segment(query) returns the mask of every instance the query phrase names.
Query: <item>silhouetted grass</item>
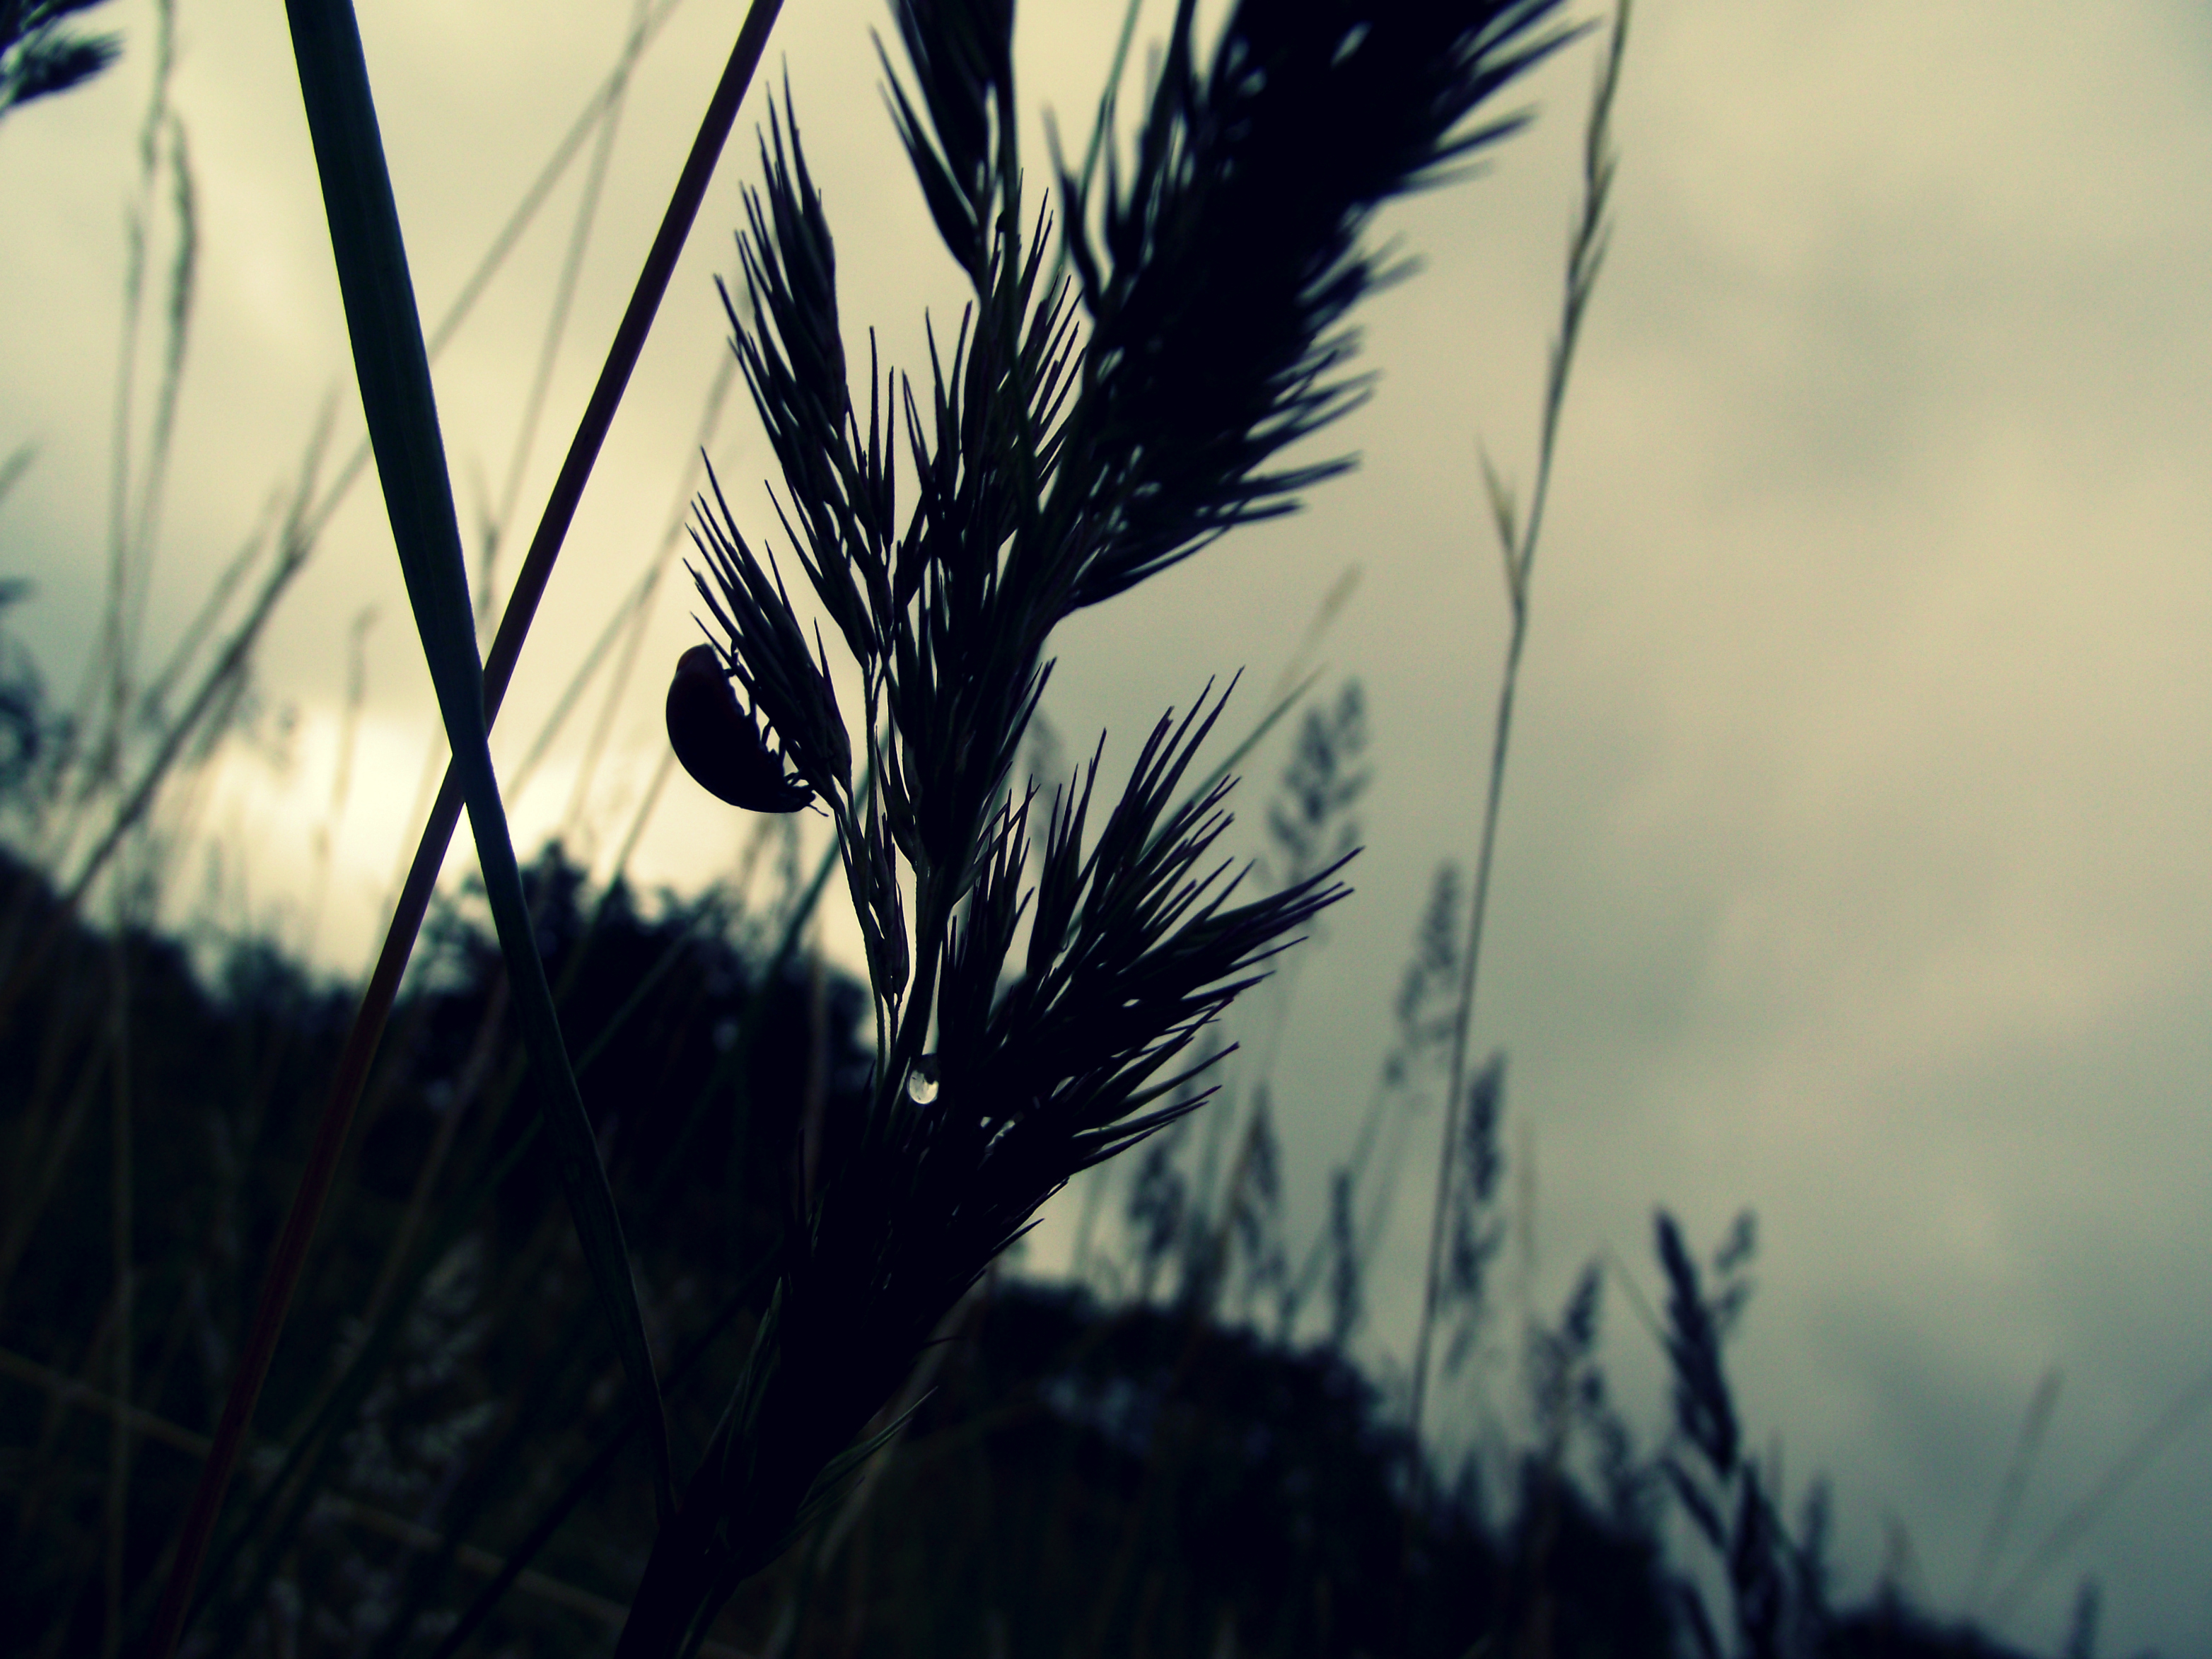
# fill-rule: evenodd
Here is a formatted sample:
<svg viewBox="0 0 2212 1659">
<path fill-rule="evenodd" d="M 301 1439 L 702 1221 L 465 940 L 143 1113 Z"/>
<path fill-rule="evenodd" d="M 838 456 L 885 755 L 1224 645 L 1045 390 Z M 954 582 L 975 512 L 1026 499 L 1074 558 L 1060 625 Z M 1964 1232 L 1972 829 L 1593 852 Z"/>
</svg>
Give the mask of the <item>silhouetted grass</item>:
<svg viewBox="0 0 2212 1659">
<path fill-rule="evenodd" d="M 121 41 L 115 34 L 82 34 L 68 25 L 72 16 L 100 3 L 102 0 L 9 0 L 0 7 L 0 115 L 4 115 L 27 103 L 67 90 L 100 73 L 120 53 Z"/>
<path fill-rule="evenodd" d="M 1043 758 L 1038 704 L 1054 628 L 1243 525 L 1289 510 L 1345 464 L 1279 460 L 1364 395 L 1350 368 L 1357 303 L 1395 273 L 1362 240 L 1377 205 L 1511 133 L 1488 102 L 1574 33 L 1552 0 L 1232 4 L 1209 46 L 1182 6 L 1125 155 L 1111 140 L 1119 58 L 1079 171 L 1055 158 L 1056 210 L 1025 194 L 1008 0 L 897 0 L 893 120 L 948 252 L 973 289 L 919 391 L 875 360 L 852 396 L 832 242 L 794 112 L 775 112 L 744 226 L 735 356 L 783 474 L 773 518 L 830 629 L 803 623 L 766 545 L 711 478 L 693 526 L 710 639 L 672 697 L 671 735 L 692 773 L 735 805 L 820 805 L 836 845 L 810 880 L 787 832 L 780 877 L 641 900 L 620 872 L 669 772 L 665 760 L 607 884 L 592 891 L 557 848 L 514 861 L 484 737 L 670 269 L 775 11 L 758 5 L 732 58 L 485 662 L 365 72 L 344 0 L 291 8 L 349 325 L 382 484 L 455 759 L 377 972 L 358 1000 L 265 941 L 234 937 L 198 969 L 150 915 L 166 871 L 147 829 L 240 705 L 252 651 L 359 457 L 319 495 L 319 436 L 272 536 L 249 544 L 170 665 L 143 678 L 139 623 L 189 316 L 194 224 L 184 131 L 157 74 L 141 216 L 170 183 L 178 236 L 147 456 L 134 461 L 143 256 L 127 277 L 107 626 L 74 720 L 19 658 L 0 666 L 7 805 L 40 855 L 0 860 L 0 1624 L 35 1652 L 1436 1656 L 1996 1653 L 1972 1629 L 1832 1602 L 1819 1487 L 1795 1518 L 1744 1449 L 1725 1340 L 1743 1313 L 1747 1218 L 1709 1261 L 1662 1212 L 1673 1422 L 1642 1447 L 1611 1396 L 1596 1267 L 1518 1334 L 1534 1441 L 1434 1468 L 1421 1420 L 1432 1374 L 1470 1395 L 1505 1238 L 1504 1056 L 1471 1065 L 1468 1030 L 1529 577 L 1568 370 L 1604 244 L 1625 7 L 1602 66 L 1525 517 L 1493 474 L 1513 627 L 1472 885 L 1441 871 L 1352 1158 L 1304 1248 L 1285 1234 L 1271 1041 L 1222 1089 L 1210 1025 L 1339 899 L 1368 782 L 1356 683 L 1304 712 L 1265 819 L 1268 853 L 1240 874 L 1220 855 L 1231 771 L 1315 684 L 1285 690 L 1209 772 L 1200 750 L 1224 710 L 1209 688 L 1148 728 L 1128 783 Z M 1351 1360 L 1406 1131 L 1440 1089 L 1445 1124 L 1430 1270 L 1408 1400 L 1392 1401 Z M 1115 1294 L 1012 1282 L 996 1265 L 1046 1198 L 1088 1169 L 1082 1274 Z M 800 942 L 841 870 L 866 946 L 851 980 Z M 432 880 L 466 793 L 483 881 L 434 908 Z M 258 596 L 173 715 L 196 653 L 266 545 Z M 665 13 L 638 11 L 623 56 L 560 157 L 612 119 L 627 70 Z M 1096 1233 L 1109 1159 L 1133 1159 L 1118 1224 Z M 1662 1543 L 1683 1515 L 1711 1560 L 1686 1568 Z M 482 571 L 511 517 L 511 485 L 477 541 Z M 608 625 L 635 629 L 659 564 Z M 115 924 L 91 925 L 84 901 L 105 882 Z"/>
<path fill-rule="evenodd" d="M 1084 1290 L 994 1279 L 963 1304 L 902 1439 L 855 1494 L 734 1598 L 714 1639 L 752 1654 L 1217 1653 L 1345 1654 L 1671 1653 L 1709 1627 L 1717 1652 L 1829 1656 L 2000 1653 L 1888 1600 L 1850 1611 L 1826 1605 L 1816 1510 L 1785 1529 L 1741 1441 L 1723 1346 L 1741 1303 L 1742 1245 L 1701 1266 L 1662 1221 L 1677 1423 L 1662 1442 L 1641 1449 L 1603 1386 L 1595 1278 L 1531 1341 L 1530 1386 L 1558 1441 L 1416 1483 L 1403 1419 L 1334 1342 L 1283 1342 L 1204 1302 L 1174 1263 L 1150 1301 L 1100 1302 Z M 592 1652 L 612 1636 L 652 1527 L 650 1489 L 619 1453 L 635 1422 L 601 1346 L 550 1170 L 514 1152 L 533 1126 L 511 1038 L 497 1034 L 502 962 L 475 901 L 440 910 L 384 1063 L 264 1403 L 265 1447 L 247 1460 L 245 1495 L 276 1501 L 210 1584 L 204 1650 L 426 1653 L 510 1560 L 520 1569 L 463 1650 Z M 805 1097 L 857 1109 L 870 1076 L 863 988 L 775 953 L 799 894 L 769 893 L 757 908 L 593 892 L 552 852 L 531 871 L 538 936 L 573 1028 L 607 1040 L 581 1073 L 586 1102 L 631 1228 L 658 1348 L 672 1358 L 669 1398 L 679 1456 L 707 1443 L 719 1407 L 710 1381 L 739 1364 L 766 1311 Z M 269 1105 L 313 1091 L 343 1038 L 348 1000 L 265 945 L 238 940 L 210 984 L 175 941 L 129 935 L 133 1080 L 167 1107 L 139 1125 L 137 1155 L 168 1178 L 142 1194 L 126 1580 L 144 1587 L 191 1481 L 258 1273 L 304 1151 L 306 1125 Z M 98 1643 L 111 1293 L 104 1255 L 105 1115 L 88 1114 L 17 1272 L 0 1288 L 9 1515 L 0 1620 L 69 1654 Z M 0 1127 L 8 1136 L 10 1214 L 82 1072 L 100 1073 L 113 940 L 73 927 L 27 1018 L 0 1042 Z M 350 1391 L 347 1368 L 377 1344 L 362 1316 L 433 1145 L 451 1135 L 431 1207 L 465 1224 L 414 1252 L 383 1359 Z M 1658 1528 L 1668 1482 L 1693 1483 L 1713 1523 L 1723 1602 L 1709 1608 L 1669 1560 Z M 33 871 L 9 864 L 10 896 L 56 902 Z M 279 1492 L 287 1450 L 311 1481 L 304 1503 Z M 760 1044 L 761 1030 L 820 1030 L 818 1042 Z M 1419 1503 L 1418 1547 L 1401 1553 L 1409 1504 Z"/>
</svg>

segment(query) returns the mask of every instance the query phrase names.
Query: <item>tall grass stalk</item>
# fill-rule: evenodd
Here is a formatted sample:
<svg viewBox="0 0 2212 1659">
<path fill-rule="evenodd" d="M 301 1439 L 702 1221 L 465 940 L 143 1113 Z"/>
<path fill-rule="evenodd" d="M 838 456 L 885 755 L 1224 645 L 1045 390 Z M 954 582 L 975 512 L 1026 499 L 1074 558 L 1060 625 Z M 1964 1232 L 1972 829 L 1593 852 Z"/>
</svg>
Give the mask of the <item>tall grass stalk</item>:
<svg viewBox="0 0 2212 1659">
<path fill-rule="evenodd" d="M 2084 1536 L 2130 1483 L 2148 1468 L 2185 1429 L 2212 1408 L 2212 1370 L 2209 1370 L 2184 1388 L 2051 1528 L 2027 1559 L 1989 1602 L 1989 1617 L 1998 1625 L 2010 1619 L 2073 1546 Z"/>
<path fill-rule="evenodd" d="M 532 450 L 583 266 L 624 105 L 623 89 L 616 90 L 601 120 L 557 276 L 550 315 L 540 338 L 538 356 L 511 449 L 505 478 L 495 503 L 488 503 L 483 530 L 477 600 L 478 632 L 482 634 L 492 603 L 498 556 L 518 506 L 526 467 Z M 647 0 L 634 0 L 630 40 L 641 41 L 649 15 Z"/>
<path fill-rule="evenodd" d="M 1160 720 L 1093 841 L 1088 829 L 1099 760 L 1055 792 L 1035 886 L 1025 878 L 1034 796 L 1008 787 L 1050 665 L 1044 651 L 1057 623 L 1182 561 L 1238 525 L 1281 514 L 1346 462 L 1279 467 L 1279 453 L 1358 401 L 1344 319 L 1379 277 L 1358 237 L 1372 209 L 1520 125 L 1468 118 L 1565 39 L 1547 0 L 1426 8 L 1233 6 L 1202 70 L 1193 3 L 1179 7 L 1127 172 L 1109 167 L 1103 189 L 1061 171 L 1060 234 L 1072 283 L 1047 280 L 1048 220 L 1024 199 L 1009 3 L 1003 0 L 902 0 L 893 8 L 907 73 L 891 70 L 893 118 L 939 236 L 974 296 L 956 333 L 937 337 L 921 395 L 870 355 L 865 418 L 849 388 L 830 231 L 788 102 L 763 142 L 764 187 L 749 199 L 741 257 L 744 305 L 726 301 L 742 367 L 784 475 L 776 517 L 858 682 L 862 781 L 823 637 L 802 628 L 774 558 L 749 542 L 717 483 L 696 532 L 714 666 L 748 699 L 680 677 L 671 696 L 671 735 L 694 775 L 733 805 L 827 809 L 863 938 L 878 1042 L 866 1110 L 810 1128 L 793 1179 L 775 1293 L 705 1462 L 653 1545 L 618 1652 L 631 1659 L 688 1651 L 736 1587 L 773 1561 L 866 1453 L 860 1437 L 945 1313 L 1066 1181 L 1197 1109 L 1190 1045 L 1310 920 L 1343 895 L 1341 859 L 1241 905 L 1216 854 L 1230 780 L 1182 793 L 1222 699 Z M 905 449 L 911 506 L 896 485 Z"/>
<path fill-rule="evenodd" d="M 399 352 L 404 378 L 392 386 L 393 422 L 411 403 L 414 430 L 392 429 L 395 453 L 386 471 L 388 500 L 412 489 L 434 492 L 410 526 L 394 500 L 394 527 L 456 754 L 356 1016 L 285 1228 L 167 1578 L 149 1652 L 167 1659 L 181 1633 L 200 1565 L 383 1028 L 459 810 L 459 763 L 475 768 L 478 834 L 514 974 L 537 981 L 531 1012 L 534 1041 L 553 1087 L 569 1097 L 564 1165 L 581 1227 L 595 1215 L 586 1242 L 641 1397 L 657 1395 L 619 1230 L 561 1046 L 558 1027 L 529 933 L 484 741 L 573 515 L 780 6 L 780 0 L 753 0 L 506 609 L 489 660 L 477 672 L 473 637 L 459 641 L 454 626 L 469 615 L 456 526 L 444 527 L 453 510 L 420 334 L 349 7 L 337 19 L 316 18 L 297 3 L 289 9 L 295 28 L 336 26 L 342 33 L 328 96 L 349 101 L 325 113 L 316 109 L 307 51 L 299 51 L 311 115 L 330 122 L 316 134 L 336 239 L 343 200 L 332 179 L 346 167 L 370 169 L 353 187 L 376 204 L 357 255 L 339 251 L 367 404 L 373 396 L 369 371 L 378 352 Z M 352 313 L 380 297 L 395 310 L 377 329 Z M 652 1437 L 659 1489 L 668 1486 L 665 1427 Z M 446 540 L 446 568 L 413 568 Z"/>
<path fill-rule="evenodd" d="M 1976 1615 L 1985 1612 L 1990 1580 L 2008 1540 L 2031 1474 L 2043 1446 L 2062 1386 L 2062 1371 L 2053 1365 L 2039 1380 L 1998 1490 L 1965 1593 L 1965 1607 Z"/>
<path fill-rule="evenodd" d="M 1611 138 L 1611 108 L 1620 81 L 1632 0 L 1618 0 L 1584 133 L 1582 197 L 1570 238 L 1560 326 L 1550 351 L 1533 487 L 1525 518 L 1520 516 L 1511 489 L 1483 455 L 1486 489 L 1504 564 L 1511 623 L 1496 708 L 1480 835 L 1475 861 L 1451 1054 L 1421 1312 L 1412 1372 L 1408 1424 L 1418 1444 L 1422 1427 L 1443 1273 L 1445 1241 L 1468 1084 L 1468 1058 L 1480 954 L 1519 670 L 1528 631 L 1530 578 L 1549 491 L 1559 430 L 1574 352 L 1609 240 L 1608 204 L 1616 162 Z"/>
<path fill-rule="evenodd" d="M 124 310 L 110 447 L 107 595 L 100 647 L 90 665 L 79 717 L 86 728 L 100 732 L 90 769 L 95 781 L 111 772 L 118 761 L 130 700 L 129 674 L 135 598 L 143 578 L 137 568 L 149 545 L 144 536 L 162 479 L 189 317 L 194 246 L 189 173 L 185 171 L 181 130 L 168 104 L 168 89 L 175 63 L 174 0 L 157 3 L 154 63 L 148 106 L 139 131 L 137 194 L 126 219 Z M 172 138 L 179 202 L 186 208 L 179 222 L 179 261 L 172 279 L 164 372 L 143 477 L 133 491 L 132 435 L 153 203 L 161 172 L 161 140 Z"/>
</svg>

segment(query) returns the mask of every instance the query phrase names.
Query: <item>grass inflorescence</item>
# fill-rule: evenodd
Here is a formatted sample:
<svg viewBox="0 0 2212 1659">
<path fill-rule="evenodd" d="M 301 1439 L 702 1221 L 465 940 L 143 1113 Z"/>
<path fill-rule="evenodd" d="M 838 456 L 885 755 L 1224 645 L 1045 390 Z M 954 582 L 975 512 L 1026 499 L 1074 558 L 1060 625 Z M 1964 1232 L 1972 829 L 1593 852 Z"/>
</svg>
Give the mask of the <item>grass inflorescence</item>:
<svg viewBox="0 0 2212 1659">
<path fill-rule="evenodd" d="M 906 1375 L 930 1331 L 1061 1185 L 1200 1105 L 1181 1056 L 1303 924 L 1343 896 L 1340 857 L 1280 889 L 1243 900 L 1218 852 L 1229 778 L 1176 799 L 1223 700 L 1160 719 L 1116 802 L 1096 803 L 1098 763 L 1052 789 L 1035 884 L 1027 880 L 1035 795 L 1013 785 L 1058 624 L 1176 564 L 1235 526 L 1284 512 L 1344 462 L 1277 468 L 1275 459 L 1357 401 L 1345 317 L 1382 276 L 1359 242 L 1369 214 L 1515 125 L 1467 125 L 1480 106 L 1564 41 L 1549 0 L 1425 8 L 1236 6 L 1201 70 L 1193 7 L 1180 9 L 1127 172 L 1110 160 L 1103 185 L 1060 173 L 1067 280 L 1047 264 L 1049 219 L 1024 201 L 1010 4 L 901 1 L 893 116 L 939 234 L 974 296 L 950 343 L 936 342 L 923 390 L 868 359 L 866 424 L 851 398 L 832 237 L 790 105 L 772 124 L 741 246 L 744 307 L 725 296 L 740 365 L 784 474 L 778 522 L 860 686 L 857 709 L 841 708 L 822 635 L 808 635 L 775 561 L 748 538 L 719 487 L 699 514 L 697 586 L 747 709 L 727 741 L 750 757 L 763 718 L 802 789 L 829 812 L 866 954 L 879 1056 L 866 1113 L 825 1127 L 798 1173 L 775 1301 L 707 1460 L 648 1563 L 623 1652 L 674 1651 L 736 1585 L 780 1554 L 854 1437 Z"/>
</svg>

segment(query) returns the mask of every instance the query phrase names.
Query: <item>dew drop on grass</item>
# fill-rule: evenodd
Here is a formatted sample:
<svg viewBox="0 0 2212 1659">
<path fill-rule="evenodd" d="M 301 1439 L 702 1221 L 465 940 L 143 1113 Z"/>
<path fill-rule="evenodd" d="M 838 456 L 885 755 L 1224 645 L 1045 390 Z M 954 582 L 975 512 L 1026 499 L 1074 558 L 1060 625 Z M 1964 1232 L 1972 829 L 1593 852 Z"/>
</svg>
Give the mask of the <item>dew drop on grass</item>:
<svg viewBox="0 0 2212 1659">
<path fill-rule="evenodd" d="M 933 1055 L 922 1055 L 915 1061 L 909 1070 L 906 1088 L 908 1097 L 917 1104 L 927 1105 L 933 1102 L 939 1092 L 936 1061 Z"/>
</svg>

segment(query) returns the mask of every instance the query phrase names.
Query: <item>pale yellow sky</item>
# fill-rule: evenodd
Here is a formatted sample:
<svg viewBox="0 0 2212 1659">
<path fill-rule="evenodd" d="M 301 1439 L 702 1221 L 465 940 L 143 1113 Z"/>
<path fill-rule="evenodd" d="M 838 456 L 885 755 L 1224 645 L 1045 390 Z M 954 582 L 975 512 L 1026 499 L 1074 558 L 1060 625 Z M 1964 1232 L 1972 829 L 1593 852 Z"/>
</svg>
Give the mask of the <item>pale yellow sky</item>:
<svg viewBox="0 0 2212 1659">
<path fill-rule="evenodd" d="M 1848 1583 L 1863 1587 L 1893 1518 L 1909 1530 L 1929 1601 L 1960 1612 L 2012 1436 L 2045 1365 L 2066 1390 L 2017 1533 L 2032 1545 L 2212 1359 L 2212 27 L 2200 6 L 1644 0 L 1616 120 L 1623 154 L 1612 252 L 1570 403 L 1539 568 L 1480 1024 L 1510 1053 L 1508 1114 L 1531 1127 L 1537 1165 L 1540 1302 L 1609 1244 L 1650 1285 L 1650 1212 L 1717 1237 L 1743 1205 L 1759 1212 L 1760 1291 L 1737 1369 L 1754 1438 L 1835 1478 Z M 1358 893 L 1298 969 L 1275 1090 L 1296 1226 L 1316 1221 L 1383 1042 L 1389 1000 L 1431 871 L 1470 854 L 1502 635 L 1503 598 L 1474 464 L 1477 441 L 1524 479 L 1592 64 L 1586 46 L 1528 88 L 1541 116 L 1486 177 L 1391 210 L 1381 229 L 1426 262 L 1364 316 L 1376 399 L 1332 434 L 1363 468 L 1303 515 L 1237 537 L 1060 639 L 1048 707 L 1069 746 L 1127 748 L 1212 675 L 1270 683 L 1324 593 L 1355 563 L 1363 579 L 1324 653 L 1359 677 L 1376 733 Z M 281 7 L 183 0 L 174 98 L 189 138 L 200 222 L 199 292 L 149 640 L 170 640 L 256 521 L 347 367 Z M 40 459 L 0 512 L 0 574 L 30 574 L 40 598 L 14 617 L 64 696 L 89 641 L 103 571 L 124 219 L 148 82 L 151 9 L 116 0 L 129 55 L 109 76 L 0 124 L 0 454 L 36 441 Z M 241 746 L 210 781 L 198 822 L 230 852 L 233 908 L 295 931 L 328 796 L 350 627 L 365 606 L 368 704 L 319 946 L 335 964 L 368 951 L 434 718 L 372 489 L 356 489 L 281 612 L 259 659 L 261 694 L 297 709 L 287 778 Z M 630 8 L 374 1 L 361 9 L 417 283 L 433 318 L 598 81 Z M 737 183 L 754 175 L 750 104 L 591 490 L 516 684 L 497 752 L 511 768 L 613 606 L 661 544 L 724 327 L 711 275 L 732 271 Z M 864 0 L 791 0 L 769 53 L 784 65 L 838 239 L 845 316 L 914 365 L 921 309 L 957 316 L 957 293 L 874 90 Z M 539 441 L 520 495 L 540 503 L 708 88 L 738 9 L 686 0 L 643 62 L 626 110 Z M 2212 1654 L 2212 1418 L 2196 1423 L 2052 1573 L 2003 1634 L 2055 1647 L 2075 1584 L 2094 1571 L 2106 1584 L 2106 1644 Z M 465 520 L 501 490 L 580 175 L 571 173 L 452 349 L 437 378 Z M 690 636 L 688 582 L 665 582 L 587 828 L 610 853 L 657 756 L 665 666 Z M 1119 8 L 1038 3 L 1022 37 L 1027 90 L 1085 132 Z M 679 779 L 640 844 L 647 880 L 693 884 L 727 866 L 740 831 Z M 1410 1202 L 1376 1289 L 1372 1357 L 1403 1354 L 1415 1291 Z M 734 505 L 765 532 L 758 437 L 733 398 L 712 449 Z M 515 805 L 526 841 L 559 820 L 597 698 Z M 1657 1424 L 1656 1360 L 1621 1299 L 1607 1350 L 1647 1426 Z M 1280 749 L 1249 769 L 1255 824 Z M 339 397 L 334 457 L 359 431 Z"/>
</svg>

